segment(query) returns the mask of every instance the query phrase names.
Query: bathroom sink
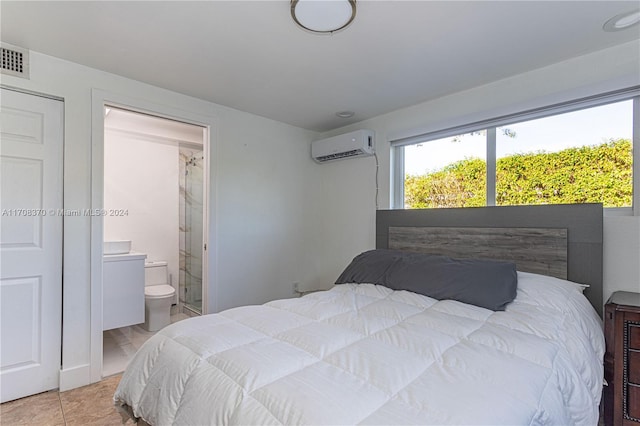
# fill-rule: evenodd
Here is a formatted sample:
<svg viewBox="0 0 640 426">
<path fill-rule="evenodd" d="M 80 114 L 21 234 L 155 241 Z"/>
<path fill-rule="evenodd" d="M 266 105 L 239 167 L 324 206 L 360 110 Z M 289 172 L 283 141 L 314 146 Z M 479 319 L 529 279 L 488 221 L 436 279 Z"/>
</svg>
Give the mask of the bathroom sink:
<svg viewBox="0 0 640 426">
<path fill-rule="evenodd" d="M 105 255 L 128 254 L 131 250 L 131 240 L 116 240 L 112 241 L 104 241 L 103 254 Z"/>
</svg>

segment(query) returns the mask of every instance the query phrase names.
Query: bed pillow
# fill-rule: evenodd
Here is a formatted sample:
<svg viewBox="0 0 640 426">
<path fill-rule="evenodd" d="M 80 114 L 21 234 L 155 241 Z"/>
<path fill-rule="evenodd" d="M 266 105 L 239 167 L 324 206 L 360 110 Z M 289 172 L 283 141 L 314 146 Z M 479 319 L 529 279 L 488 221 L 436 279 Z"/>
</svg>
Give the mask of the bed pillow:
<svg viewBox="0 0 640 426">
<path fill-rule="evenodd" d="M 507 262 L 473 259 L 456 259 L 444 256 L 389 250 L 372 250 L 358 255 L 338 278 L 335 284 L 348 283 L 369 283 L 382 285 L 393 290 L 407 290 L 439 300 L 450 299 L 496 311 L 503 311 L 516 296 L 517 290 L 517 274 L 515 264 Z"/>
<path fill-rule="evenodd" d="M 389 267 L 405 254 L 403 252 L 395 250 L 379 249 L 364 252 L 355 257 L 338 278 L 334 284 L 359 283 L 367 283 L 372 284 L 385 285 L 383 279 L 385 273 Z"/>
<path fill-rule="evenodd" d="M 568 287 L 576 290 L 583 294 L 586 290 L 590 288 L 590 284 L 584 284 L 555 277 L 549 276 L 533 273 L 528 272 L 518 271 L 518 282 L 521 289 L 521 284 L 525 281 L 534 281 L 537 283 L 542 283 L 555 286 Z"/>
<path fill-rule="evenodd" d="M 496 311 L 504 311 L 507 305 L 515 299 L 517 291 L 517 275 L 515 263 L 475 259 L 456 259 L 447 257 L 416 253 L 411 253 L 398 259 L 385 273 L 383 280 L 385 286 L 394 290 L 407 290 L 440 300 L 450 299 Z"/>
</svg>

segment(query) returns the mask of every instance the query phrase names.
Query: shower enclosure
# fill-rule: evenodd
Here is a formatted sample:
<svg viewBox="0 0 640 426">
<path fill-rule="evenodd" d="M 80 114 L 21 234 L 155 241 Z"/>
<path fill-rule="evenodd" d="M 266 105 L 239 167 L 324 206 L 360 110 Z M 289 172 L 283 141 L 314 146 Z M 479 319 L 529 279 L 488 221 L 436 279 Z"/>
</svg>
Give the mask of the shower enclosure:
<svg viewBox="0 0 640 426">
<path fill-rule="evenodd" d="M 196 314 L 202 314 L 202 281 L 203 257 L 203 151 L 180 146 L 180 245 L 179 298 L 180 306 Z"/>
</svg>

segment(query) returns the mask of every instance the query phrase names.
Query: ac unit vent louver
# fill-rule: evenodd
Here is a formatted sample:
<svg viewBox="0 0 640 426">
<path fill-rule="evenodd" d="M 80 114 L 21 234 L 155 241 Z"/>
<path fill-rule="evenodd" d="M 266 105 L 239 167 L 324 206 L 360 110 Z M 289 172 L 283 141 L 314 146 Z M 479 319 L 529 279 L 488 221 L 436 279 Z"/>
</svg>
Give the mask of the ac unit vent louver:
<svg viewBox="0 0 640 426">
<path fill-rule="evenodd" d="M 354 150 L 328 155 L 322 156 L 315 159 L 319 162 L 323 162 L 327 161 L 340 159 L 360 155 L 364 153 L 362 149 L 356 149 L 358 150 Z"/>
<path fill-rule="evenodd" d="M 29 51 L 25 49 L 3 43 L 0 47 L 1 54 L 0 71 L 4 74 L 11 75 L 28 79 L 29 77 Z"/>
</svg>

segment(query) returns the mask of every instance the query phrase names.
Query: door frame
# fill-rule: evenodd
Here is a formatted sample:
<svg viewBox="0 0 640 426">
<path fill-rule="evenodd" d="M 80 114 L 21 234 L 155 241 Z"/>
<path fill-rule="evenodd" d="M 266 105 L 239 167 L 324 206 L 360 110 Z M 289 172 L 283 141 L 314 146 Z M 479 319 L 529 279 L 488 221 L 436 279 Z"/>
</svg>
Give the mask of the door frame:
<svg viewBox="0 0 640 426">
<path fill-rule="evenodd" d="M 216 272 L 217 253 L 216 234 L 216 181 L 215 177 L 217 158 L 217 117 L 201 114 L 105 91 L 100 89 L 92 89 L 91 98 L 91 118 L 92 122 L 91 139 L 91 211 L 101 211 L 104 207 L 104 106 L 111 106 L 199 126 L 204 128 L 203 148 L 205 159 L 204 182 L 204 201 L 203 205 L 207 207 L 204 216 L 203 241 L 207 248 L 203 256 L 203 314 L 217 312 L 217 287 Z M 90 382 L 94 383 L 102 380 L 103 352 L 102 264 L 103 252 L 104 220 L 101 215 L 91 215 L 90 256 L 91 319 L 90 354 Z"/>
</svg>

